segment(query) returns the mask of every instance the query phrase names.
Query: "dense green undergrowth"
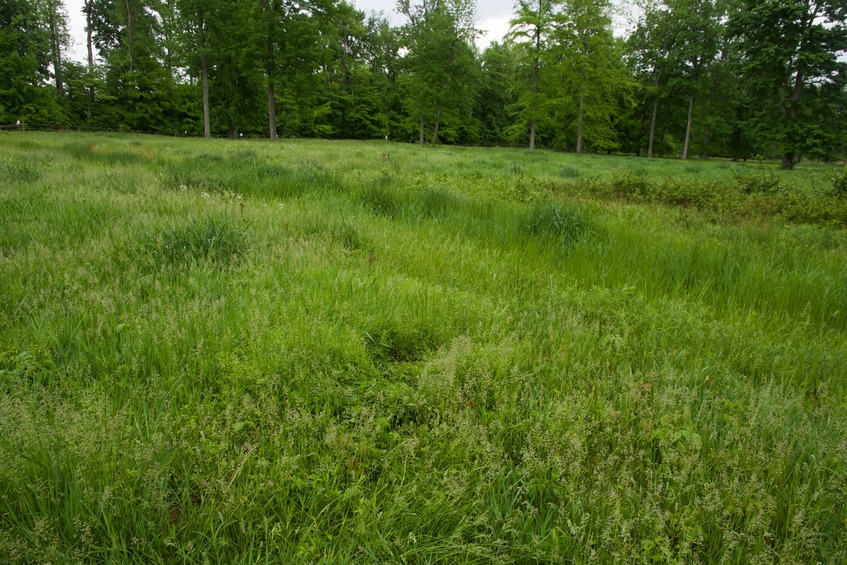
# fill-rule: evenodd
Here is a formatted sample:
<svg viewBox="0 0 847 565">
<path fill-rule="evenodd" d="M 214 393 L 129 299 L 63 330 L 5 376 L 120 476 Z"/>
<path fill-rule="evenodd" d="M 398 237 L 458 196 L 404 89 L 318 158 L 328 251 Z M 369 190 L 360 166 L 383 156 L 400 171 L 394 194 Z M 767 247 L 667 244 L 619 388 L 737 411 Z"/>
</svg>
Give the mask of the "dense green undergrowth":
<svg viewBox="0 0 847 565">
<path fill-rule="evenodd" d="M 16 134 L 0 136 L 0 562 L 413 562 L 838 563 L 847 559 L 847 246 L 839 168 L 810 165 L 790 173 L 767 170 L 761 164 L 695 163 L 373 143 L 293 141 L 247 143 L 122 136 Z"/>
</svg>

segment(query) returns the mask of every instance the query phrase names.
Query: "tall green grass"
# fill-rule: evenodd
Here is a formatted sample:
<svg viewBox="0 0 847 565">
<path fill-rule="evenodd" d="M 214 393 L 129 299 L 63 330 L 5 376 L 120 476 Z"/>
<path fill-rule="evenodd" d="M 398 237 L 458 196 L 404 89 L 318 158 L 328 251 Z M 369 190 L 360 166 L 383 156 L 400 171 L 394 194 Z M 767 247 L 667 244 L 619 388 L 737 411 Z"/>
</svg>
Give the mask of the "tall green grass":
<svg viewBox="0 0 847 565">
<path fill-rule="evenodd" d="M 843 562 L 846 558 L 847 375 L 847 235 L 835 226 L 762 213 L 772 194 L 729 185 L 758 165 L 653 161 L 546 153 L 327 141 L 235 142 L 140 137 L 26 133 L 0 137 L 0 162 L 45 164 L 0 186 L 0 562 L 616 562 L 653 563 Z M 808 192 L 800 171 L 777 177 Z"/>
</svg>

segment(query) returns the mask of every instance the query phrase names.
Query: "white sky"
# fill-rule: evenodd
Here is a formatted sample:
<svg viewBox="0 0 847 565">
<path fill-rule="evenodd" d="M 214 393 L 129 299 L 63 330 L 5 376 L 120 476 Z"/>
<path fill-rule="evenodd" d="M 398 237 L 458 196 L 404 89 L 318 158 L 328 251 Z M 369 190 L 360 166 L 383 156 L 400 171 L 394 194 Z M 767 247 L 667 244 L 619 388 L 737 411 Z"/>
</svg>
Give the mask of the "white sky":
<svg viewBox="0 0 847 565">
<path fill-rule="evenodd" d="M 477 0 L 477 27 L 486 33 L 477 40 L 477 44 L 482 50 L 492 42 L 501 40 L 508 30 L 514 4 L 514 0 Z M 82 12 L 83 0 L 65 0 L 65 5 L 68 13 L 72 43 L 70 57 L 80 62 L 84 62 L 86 58 L 85 35 L 85 18 Z M 375 11 L 383 11 L 393 24 L 400 23 L 401 17 L 395 12 L 396 0 L 351 0 L 358 9 L 368 12 Z"/>
</svg>

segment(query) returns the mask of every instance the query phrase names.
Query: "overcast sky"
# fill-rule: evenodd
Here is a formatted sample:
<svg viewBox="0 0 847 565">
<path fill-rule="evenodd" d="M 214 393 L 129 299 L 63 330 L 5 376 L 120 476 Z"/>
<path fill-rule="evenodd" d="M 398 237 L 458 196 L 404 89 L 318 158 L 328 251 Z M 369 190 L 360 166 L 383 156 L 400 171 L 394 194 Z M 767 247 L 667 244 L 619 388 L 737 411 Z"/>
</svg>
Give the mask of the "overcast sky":
<svg viewBox="0 0 847 565">
<path fill-rule="evenodd" d="M 477 0 L 477 27 L 486 33 L 478 39 L 477 43 L 480 48 L 484 48 L 493 41 L 499 41 L 508 30 L 508 23 L 512 16 L 514 0 Z M 82 13 L 83 0 L 65 0 L 71 26 L 72 46 L 71 54 L 73 59 L 84 62 L 86 58 L 85 35 L 85 19 Z M 401 23 L 401 17 L 395 12 L 396 0 L 352 0 L 353 4 L 363 11 L 383 11 L 393 24 Z"/>
</svg>

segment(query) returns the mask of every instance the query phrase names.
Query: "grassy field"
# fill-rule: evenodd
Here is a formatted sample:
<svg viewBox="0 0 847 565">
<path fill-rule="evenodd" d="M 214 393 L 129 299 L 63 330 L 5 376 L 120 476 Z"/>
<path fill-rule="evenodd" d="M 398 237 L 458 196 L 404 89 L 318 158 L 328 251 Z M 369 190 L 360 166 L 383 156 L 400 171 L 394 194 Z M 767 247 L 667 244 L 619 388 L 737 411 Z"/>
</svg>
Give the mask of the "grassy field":
<svg viewBox="0 0 847 565">
<path fill-rule="evenodd" d="M 505 150 L 321 141 L 231 142 L 129 136 L 17 133 L 0 136 L 0 563 L 254 563 L 258 562 L 691 563 L 845 563 L 847 558 L 847 243 L 845 200 L 827 195 L 842 168 L 806 164 L 787 174 L 761 163 L 689 162 Z"/>
</svg>

